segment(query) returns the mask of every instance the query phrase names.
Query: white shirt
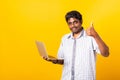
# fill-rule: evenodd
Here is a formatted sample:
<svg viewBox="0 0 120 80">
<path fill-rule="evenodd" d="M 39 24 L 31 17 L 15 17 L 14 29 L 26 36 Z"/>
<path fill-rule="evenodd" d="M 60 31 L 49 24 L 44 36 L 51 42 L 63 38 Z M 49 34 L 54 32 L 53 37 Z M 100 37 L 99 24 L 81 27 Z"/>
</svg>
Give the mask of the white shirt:
<svg viewBox="0 0 120 80">
<path fill-rule="evenodd" d="M 61 41 L 60 47 L 58 51 L 58 58 L 60 59 L 64 59 L 63 69 L 62 76 L 61 80 L 96 80 L 96 53 L 100 53 L 100 51 L 96 42 L 94 38 L 90 36 L 87 36 L 85 31 L 83 30 L 85 29 L 83 29 L 80 34 L 76 39 L 76 43 L 74 47 L 75 47 L 75 54 L 74 51 L 73 47 L 74 43 L 74 39 L 72 33 L 65 35 L 62 39 L 62 43 Z M 71 70 L 74 70 L 74 79 L 72 79 L 73 75 L 72 74 L 73 71 Z"/>
</svg>

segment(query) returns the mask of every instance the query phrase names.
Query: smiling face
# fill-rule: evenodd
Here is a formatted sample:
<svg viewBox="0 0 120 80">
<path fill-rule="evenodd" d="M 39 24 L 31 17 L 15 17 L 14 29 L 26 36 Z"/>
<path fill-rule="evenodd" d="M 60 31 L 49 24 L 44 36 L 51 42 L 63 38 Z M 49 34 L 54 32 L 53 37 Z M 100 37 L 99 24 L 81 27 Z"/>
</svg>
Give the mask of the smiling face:
<svg viewBox="0 0 120 80">
<path fill-rule="evenodd" d="M 75 18 L 70 18 L 67 22 L 70 29 L 73 33 L 74 34 L 76 34 L 80 32 L 82 28 L 82 21 L 79 20 Z"/>
</svg>

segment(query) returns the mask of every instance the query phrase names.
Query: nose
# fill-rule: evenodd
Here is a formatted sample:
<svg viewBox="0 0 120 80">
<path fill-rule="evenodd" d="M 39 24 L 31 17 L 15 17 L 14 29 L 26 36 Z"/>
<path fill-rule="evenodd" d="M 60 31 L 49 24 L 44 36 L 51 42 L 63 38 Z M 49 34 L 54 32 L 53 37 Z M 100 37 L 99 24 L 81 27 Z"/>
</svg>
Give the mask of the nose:
<svg viewBox="0 0 120 80">
<path fill-rule="evenodd" d="M 75 26 L 74 22 L 72 22 L 70 26 L 73 27 Z"/>
<path fill-rule="evenodd" d="M 71 27 L 74 27 L 76 25 L 73 23 L 72 22 Z"/>
</svg>

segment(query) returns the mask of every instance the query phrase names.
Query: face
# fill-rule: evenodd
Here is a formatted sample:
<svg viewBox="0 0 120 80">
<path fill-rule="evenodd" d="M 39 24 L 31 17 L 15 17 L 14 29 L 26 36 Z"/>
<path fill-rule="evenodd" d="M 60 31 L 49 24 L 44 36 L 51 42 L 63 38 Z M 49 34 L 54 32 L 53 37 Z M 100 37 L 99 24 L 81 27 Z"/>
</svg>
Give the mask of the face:
<svg viewBox="0 0 120 80">
<path fill-rule="evenodd" d="M 82 27 L 82 23 L 80 22 L 81 21 L 75 18 L 70 18 L 67 23 L 68 23 L 68 25 L 71 31 L 76 34 L 80 32 Z"/>
</svg>

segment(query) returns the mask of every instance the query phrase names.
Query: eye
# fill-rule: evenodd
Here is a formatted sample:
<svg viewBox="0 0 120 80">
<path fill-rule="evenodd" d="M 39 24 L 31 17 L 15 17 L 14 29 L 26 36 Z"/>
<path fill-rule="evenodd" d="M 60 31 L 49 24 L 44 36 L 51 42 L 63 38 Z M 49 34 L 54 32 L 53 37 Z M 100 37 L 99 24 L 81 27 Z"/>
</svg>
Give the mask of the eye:
<svg viewBox="0 0 120 80">
<path fill-rule="evenodd" d="M 72 25 L 72 22 L 68 22 L 68 25 Z"/>
<path fill-rule="evenodd" d="M 77 24 L 78 22 L 79 21 L 74 21 L 74 24 Z"/>
</svg>

